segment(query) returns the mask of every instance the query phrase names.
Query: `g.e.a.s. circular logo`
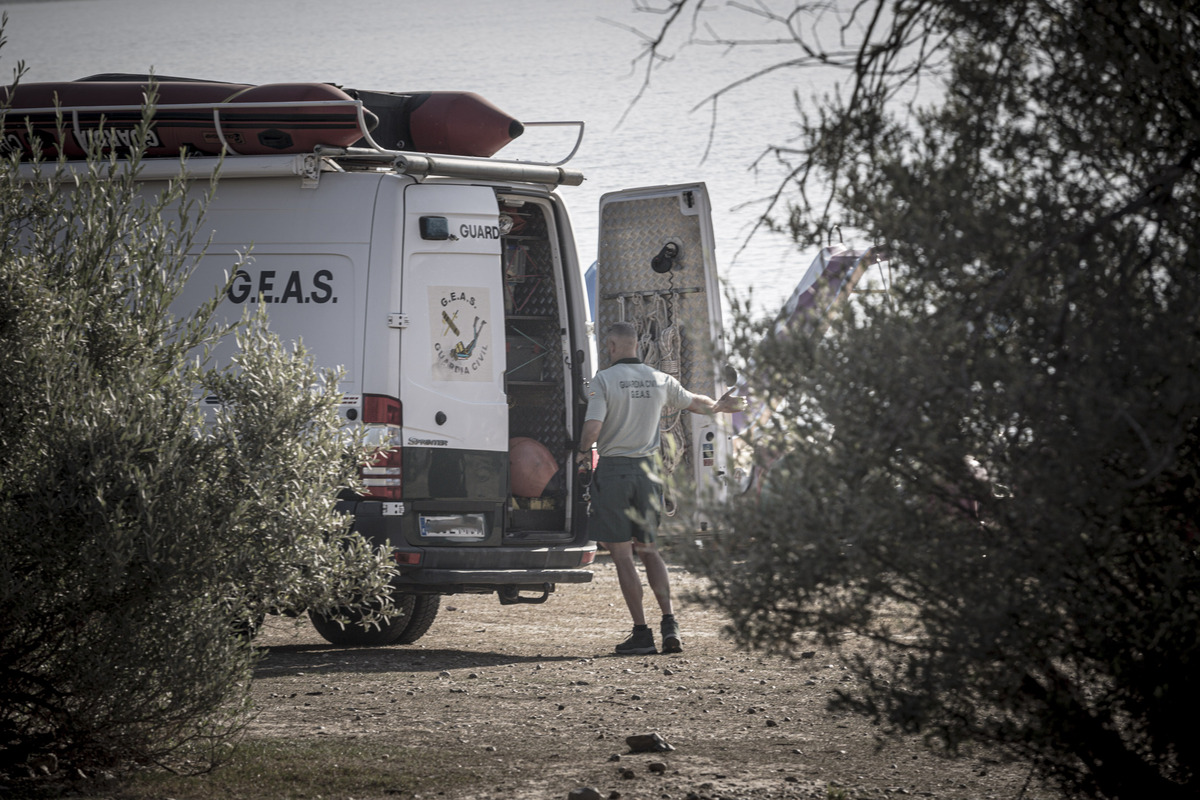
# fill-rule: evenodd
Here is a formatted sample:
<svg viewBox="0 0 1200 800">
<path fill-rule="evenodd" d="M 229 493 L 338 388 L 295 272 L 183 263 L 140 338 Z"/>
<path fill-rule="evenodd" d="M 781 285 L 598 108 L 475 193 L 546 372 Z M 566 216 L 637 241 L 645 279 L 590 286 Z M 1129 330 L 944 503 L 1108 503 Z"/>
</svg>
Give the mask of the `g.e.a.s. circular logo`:
<svg viewBox="0 0 1200 800">
<path fill-rule="evenodd" d="M 431 337 L 433 344 L 435 377 L 444 380 L 492 381 L 492 334 L 490 330 L 490 296 L 488 288 L 430 287 Z"/>
</svg>

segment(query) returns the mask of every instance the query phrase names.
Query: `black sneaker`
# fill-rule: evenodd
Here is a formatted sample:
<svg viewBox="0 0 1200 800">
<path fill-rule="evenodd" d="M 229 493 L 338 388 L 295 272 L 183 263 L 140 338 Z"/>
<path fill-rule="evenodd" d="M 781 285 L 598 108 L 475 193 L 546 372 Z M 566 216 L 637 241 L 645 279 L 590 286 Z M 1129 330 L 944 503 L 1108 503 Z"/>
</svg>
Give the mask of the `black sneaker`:
<svg viewBox="0 0 1200 800">
<path fill-rule="evenodd" d="M 682 653 L 682 642 L 678 623 L 673 619 L 668 620 L 664 619 L 661 624 L 661 630 L 664 653 Z"/>
<path fill-rule="evenodd" d="M 652 632 L 648 627 L 641 630 L 635 628 L 629 638 L 616 646 L 616 653 L 620 655 L 649 654 L 656 654 L 657 652 Z"/>
</svg>

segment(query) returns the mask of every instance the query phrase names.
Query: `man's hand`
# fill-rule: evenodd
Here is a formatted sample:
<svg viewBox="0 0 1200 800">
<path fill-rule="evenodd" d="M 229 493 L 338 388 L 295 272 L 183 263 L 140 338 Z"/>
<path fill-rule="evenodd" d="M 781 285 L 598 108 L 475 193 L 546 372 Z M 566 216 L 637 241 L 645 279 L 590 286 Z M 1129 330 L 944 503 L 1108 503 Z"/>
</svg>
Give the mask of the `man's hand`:
<svg viewBox="0 0 1200 800">
<path fill-rule="evenodd" d="M 745 410 L 748 403 L 747 398 L 732 395 L 738 389 L 735 387 L 730 389 L 716 401 L 713 407 L 714 413 L 734 413 Z"/>
</svg>

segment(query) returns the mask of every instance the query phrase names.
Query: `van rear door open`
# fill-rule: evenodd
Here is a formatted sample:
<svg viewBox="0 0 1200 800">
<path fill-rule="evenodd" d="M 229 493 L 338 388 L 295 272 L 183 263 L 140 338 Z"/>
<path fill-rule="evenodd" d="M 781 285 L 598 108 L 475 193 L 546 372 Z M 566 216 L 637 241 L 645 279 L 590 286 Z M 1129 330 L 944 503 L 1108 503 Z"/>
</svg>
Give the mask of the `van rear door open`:
<svg viewBox="0 0 1200 800">
<path fill-rule="evenodd" d="M 720 364 L 724 341 L 710 204 L 704 183 L 640 188 L 606 194 L 601 198 L 597 277 L 597 331 L 601 336 L 614 321 L 632 322 L 639 334 L 639 353 L 645 362 L 679 379 L 686 389 L 716 398 L 726 391 Z M 726 418 L 677 413 L 664 415 L 662 427 L 664 469 L 675 489 L 665 492 L 666 511 L 673 515 L 676 505 L 692 506 L 704 500 L 723 500 L 727 492 L 725 466 L 731 438 Z M 695 530 L 707 530 L 708 522 L 697 516 Z M 596 369 L 610 366 L 601 362 Z"/>
<path fill-rule="evenodd" d="M 507 495 L 508 449 L 508 410 L 504 388 L 505 359 L 503 275 L 499 267 L 501 248 L 496 195 L 491 188 L 459 185 L 412 184 L 406 188 L 401 306 L 407 321 L 401 343 L 400 392 L 405 462 L 422 468 L 405 470 L 405 497 L 445 500 L 494 500 L 499 510 Z M 423 525 L 424 536 L 451 539 L 458 534 L 436 537 Z"/>
</svg>

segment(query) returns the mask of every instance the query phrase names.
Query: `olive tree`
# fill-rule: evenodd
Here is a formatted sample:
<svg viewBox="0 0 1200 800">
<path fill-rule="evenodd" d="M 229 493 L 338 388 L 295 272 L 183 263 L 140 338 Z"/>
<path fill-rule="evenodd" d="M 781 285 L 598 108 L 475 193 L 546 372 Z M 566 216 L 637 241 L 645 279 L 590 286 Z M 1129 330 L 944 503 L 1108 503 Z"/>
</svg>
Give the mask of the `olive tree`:
<svg viewBox="0 0 1200 800">
<path fill-rule="evenodd" d="M 150 198 L 138 192 L 139 152 L 120 158 L 93 151 L 85 165 L 36 161 L 37 177 L 22 176 L 17 153 L 0 162 L 0 475 L 0 774 L 35 756 L 85 770 L 163 762 L 185 751 L 193 766 L 206 765 L 247 720 L 254 651 L 245 634 L 269 611 L 334 610 L 355 598 L 385 598 L 391 567 L 333 510 L 337 493 L 352 486 L 366 450 L 338 424 L 337 375 L 316 369 L 302 350 L 273 339 L 262 317 L 228 331 L 213 320 L 217 299 L 182 316 L 170 308 L 195 264 L 197 220 L 204 208 L 188 202 L 182 180 Z M 204 357 L 206 348 L 227 334 L 239 336 L 239 356 L 219 369 Z M 220 408 L 206 417 L 197 398 L 219 397 Z"/>
<path fill-rule="evenodd" d="M 731 614 L 733 634 L 745 645 L 792 654 L 818 640 L 837 647 L 860 679 L 835 700 L 899 733 L 921 732 L 953 751 L 981 742 L 1001 748 L 1068 792 L 1101 797 L 1195 797 L 1200 788 L 1200 686 L 1194 677 L 1200 654 L 1200 286 L 1195 269 L 1200 228 L 1200 12 L 1192 4 L 1133 0 L 981 3 L 940 0 L 865 0 L 854 3 L 760 3 L 741 7 L 778 27 L 777 42 L 796 49 L 793 64 L 845 70 L 841 93 L 798 101 L 799 139 L 767 149 L 786 166 L 772 220 L 807 245 L 836 222 L 887 249 L 902 268 L 886 302 L 851 302 L 820 338 L 740 317 L 735 342 L 753 386 L 778 411 L 749 437 L 776 460 L 759 485 L 736 506 L 716 510 L 735 535 L 694 555 L 713 581 L 708 599 Z M 705 0 L 660 3 L 659 35 L 703 12 Z M 721 42 L 720 31 L 695 26 L 691 36 Z M 672 40 L 648 36 L 650 56 Z"/>
</svg>

